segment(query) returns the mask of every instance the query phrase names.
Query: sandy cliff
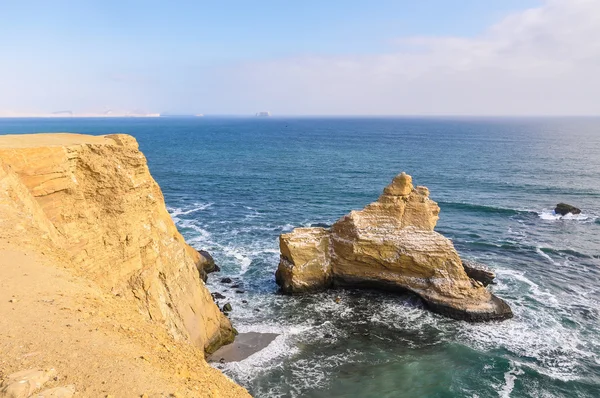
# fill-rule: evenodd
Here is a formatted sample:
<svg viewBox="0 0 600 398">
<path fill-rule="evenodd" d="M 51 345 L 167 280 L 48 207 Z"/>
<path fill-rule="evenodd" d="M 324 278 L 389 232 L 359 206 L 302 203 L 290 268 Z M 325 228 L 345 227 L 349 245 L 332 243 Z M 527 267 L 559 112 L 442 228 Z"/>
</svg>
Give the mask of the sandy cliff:
<svg viewBox="0 0 600 398">
<path fill-rule="evenodd" d="M 507 304 L 492 294 L 479 282 L 469 277 L 451 241 L 434 231 L 439 212 L 439 206 L 429 198 L 429 190 L 424 187 L 413 187 L 411 177 L 402 172 L 387 186 L 378 200 L 359 211 L 353 211 L 339 220 L 328 230 L 321 228 L 299 228 L 280 237 L 281 260 L 276 275 L 276 280 L 285 292 L 293 293 L 318 290 L 332 286 L 377 288 L 386 290 L 409 291 L 419 295 L 432 310 L 454 318 L 476 321 L 510 318 L 512 314 Z"/>
<path fill-rule="evenodd" d="M 127 135 L 93 136 L 70 134 L 36 134 L 17 136 L 0 136 L 0 248 L 14 252 L 31 253 L 44 258 L 44 263 L 63 268 L 80 283 L 87 284 L 101 300 L 99 306 L 110 313 L 114 308 L 107 303 L 112 300 L 132 306 L 136 313 L 128 318 L 134 323 L 145 322 L 166 331 L 173 344 L 191 344 L 209 352 L 233 339 L 234 331 L 228 319 L 219 311 L 200 277 L 200 271 L 208 263 L 203 256 L 185 243 L 167 212 L 160 189 L 149 173 L 145 158 L 139 150 L 135 139 Z M 18 287 L 6 284 L 12 280 L 5 275 L 0 280 L 5 284 L 3 288 L 7 294 Z M 0 268 L 0 275 L 9 271 L 9 263 Z M 10 319 L 11 312 L 2 315 Z"/>
</svg>

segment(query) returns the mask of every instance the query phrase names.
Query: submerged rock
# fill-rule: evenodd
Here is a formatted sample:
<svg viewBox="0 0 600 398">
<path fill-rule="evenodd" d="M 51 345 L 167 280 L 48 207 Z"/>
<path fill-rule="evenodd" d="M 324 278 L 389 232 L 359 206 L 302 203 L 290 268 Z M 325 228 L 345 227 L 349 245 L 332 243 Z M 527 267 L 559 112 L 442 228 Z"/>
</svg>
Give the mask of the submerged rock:
<svg viewBox="0 0 600 398">
<path fill-rule="evenodd" d="M 309 226 L 311 227 L 317 227 L 326 228 L 326 229 L 331 227 L 331 225 L 324 223 L 314 223 Z"/>
<path fill-rule="evenodd" d="M 228 277 L 225 277 L 221 279 L 221 283 L 227 284 L 232 282 L 232 279 Z"/>
<path fill-rule="evenodd" d="M 424 187 L 414 187 L 410 176 L 403 173 L 394 178 L 377 201 L 358 211 L 352 211 L 332 225 L 331 230 L 320 228 L 298 228 L 291 232 L 280 236 L 281 259 L 276 274 L 276 281 L 284 293 L 298 293 L 321 290 L 333 287 L 371 288 L 401 292 L 411 292 L 419 296 L 432 311 L 457 319 L 472 321 L 500 320 L 513 317 L 509 306 L 467 275 L 462 262 L 451 241 L 433 230 L 438 220 L 439 206 L 429 198 L 429 190 Z"/>
<path fill-rule="evenodd" d="M 485 287 L 492 283 L 496 276 L 494 272 L 488 267 L 484 264 L 478 263 L 474 261 L 468 260 L 462 260 L 463 267 L 467 275 L 471 278 L 482 283 Z"/>
<path fill-rule="evenodd" d="M 569 214 L 570 213 L 576 215 L 581 213 L 580 209 L 571 205 L 564 203 L 559 203 L 554 210 L 556 214 L 565 215 Z"/>
</svg>

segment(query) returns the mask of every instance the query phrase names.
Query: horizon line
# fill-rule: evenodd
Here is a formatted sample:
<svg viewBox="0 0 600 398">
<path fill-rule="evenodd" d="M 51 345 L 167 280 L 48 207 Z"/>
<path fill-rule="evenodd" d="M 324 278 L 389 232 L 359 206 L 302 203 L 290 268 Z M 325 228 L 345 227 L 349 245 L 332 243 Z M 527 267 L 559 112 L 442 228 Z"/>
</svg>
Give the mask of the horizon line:
<svg viewBox="0 0 600 398">
<path fill-rule="evenodd" d="M 41 115 L 0 115 L 0 119 L 154 119 L 158 118 L 163 119 L 179 119 L 184 118 L 195 119 L 227 117 L 234 118 L 248 118 L 264 120 L 286 118 L 599 118 L 600 114 L 593 115 L 591 114 L 519 114 L 500 114 L 496 115 L 490 114 L 412 114 L 375 114 L 371 115 L 365 114 L 360 115 L 354 114 L 330 114 L 326 115 L 318 114 L 291 114 L 271 115 L 267 117 L 256 116 L 256 114 L 205 114 L 201 115 L 187 114 L 173 114 L 125 115 Z"/>
</svg>

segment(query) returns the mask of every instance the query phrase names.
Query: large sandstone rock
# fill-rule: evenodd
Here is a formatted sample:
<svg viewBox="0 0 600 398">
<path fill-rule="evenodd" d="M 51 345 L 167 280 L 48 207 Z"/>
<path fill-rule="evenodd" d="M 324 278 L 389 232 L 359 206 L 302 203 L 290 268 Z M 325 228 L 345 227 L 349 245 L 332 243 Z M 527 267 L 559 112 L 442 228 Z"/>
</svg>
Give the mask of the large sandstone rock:
<svg viewBox="0 0 600 398">
<path fill-rule="evenodd" d="M 22 234 L 22 243 L 45 248 L 55 253 L 63 252 L 68 259 L 65 263 L 73 268 L 77 274 L 88 278 L 114 294 L 137 301 L 140 309 L 148 318 L 164 324 L 173 336 L 190 341 L 210 352 L 233 340 L 234 332 L 230 323 L 214 303 L 198 272 L 211 272 L 210 259 L 186 244 L 167 212 L 161 190 L 150 174 L 145 158 L 133 137 L 125 135 L 93 136 L 73 134 L 35 134 L 15 136 L 0 136 L 0 209 L 6 221 L 10 219 L 13 226 L 13 234 L 21 230 L 31 232 Z"/>
<path fill-rule="evenodd" d="M 378 200 L 359 211 L 353 211 L 339 220 L 328 230 L 321 228 L 299 228 L 280 237 L 281 261 L 277 271 L 277 282 L 284 292 L 293 293 L 323 289 L 333 286 L 374 288 L 397 291 L 410 291 L 420 296 L 431 310 L 454 318 L 472 321 L 479 321 L 510 318 L 513 314 L 506 303 L 493 295 L 479 282 L 470 278 L 465 272 L 462 262 L 451 241 L 433 230 L 438 219 L 439 206 L 430 199 L 428 189 L 424 187 L 413 187 L 411 177 L 403 173 L 395 178 Z"/>
</svg>

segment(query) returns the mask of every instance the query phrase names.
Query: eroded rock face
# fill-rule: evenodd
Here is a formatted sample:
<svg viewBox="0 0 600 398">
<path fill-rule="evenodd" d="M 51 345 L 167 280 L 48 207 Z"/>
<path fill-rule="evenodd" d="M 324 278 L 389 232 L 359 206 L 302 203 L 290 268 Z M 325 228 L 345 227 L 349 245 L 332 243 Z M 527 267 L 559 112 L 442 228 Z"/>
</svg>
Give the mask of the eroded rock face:
<svg viewBox="0 0 600 398">
<path fill-rule="evenodd" d="M 329 254 L 330 242 L 330 234 L 328 230 L 320 227 L 312 228 L 297 228 L 292 233 L 280 235 L 281 260 L 276 275 L 276 280 L 283 290 L 290 293 L 299 293 L 320 290 L 331 285 L 332 279 L 332 271 Z"/>
<path fill-rule="evenodd" d="M 321 228 L 299 228 L 280 237 L 281 261 L 277 271 L 277 282 L 284 292 L 294 293 L 322 289 L 332 286 L 360 287 L 412 292 L 420 296 L 433 311 L 458 319 L 477 321 L 509 318 L 513 315 L 507 304 L 487 291 L 482 283 L 468 277 L 461 260 L 451 241 L 433 230 L 438 219 L 439 209 L 437 204 L 429 198 L 429 190 L 424 187 L 413 187 L 411 177 L 403 173 L 395 178 L 378 200 L 359 211 L 353 211 L 339 220 L 328 230 Z"/>
<path fill-rule="evenodd" d="M 6 216 L 14 214 L 16 230 L 30 231 L 22 236 L 29 244 L 46 247 L 55 252 L 63 251 L 68 258 L 68 264 L 80 275 L 90 279 L 112 293 L 137 300 L 141 311 L 154 321 L 163 322 L 174 337 L 188 340 L 210 352 L 233 340 L 234 334 L 230 322 L 219 310 L 200 278 L 199 271 L 210 272 L 214 262 L 185 243 L 166 210 L 162 193 L 149 172 L 145 158 L 133 137 L 125 135 L 91 136 L 72 134 L 34 134 L 18 136 L 0 136 L 0 203 Z"/>
<path fill-rule="evenodd" d="M 462 260 L 464 269 L 468 276 L 473 279 L 480 282 L 485 286 L 487 286 L 493 282 L 496 276 L 494 272 L 488 267 L 484 264 L 478 263 L 474 261 L 468 260 Z"/>
</svg>

